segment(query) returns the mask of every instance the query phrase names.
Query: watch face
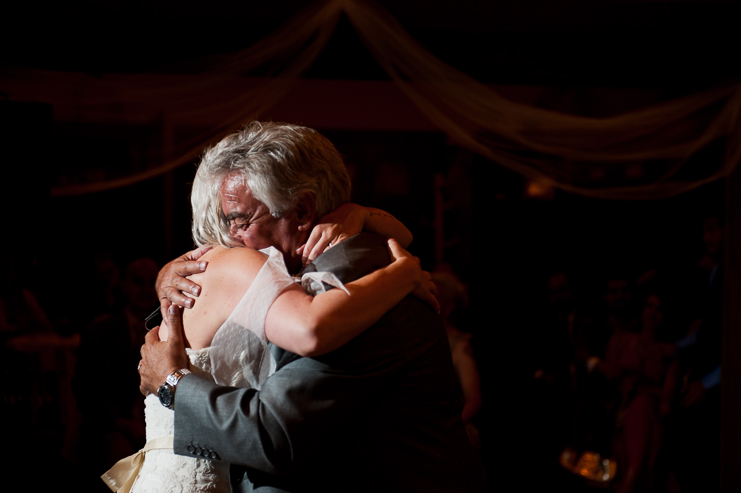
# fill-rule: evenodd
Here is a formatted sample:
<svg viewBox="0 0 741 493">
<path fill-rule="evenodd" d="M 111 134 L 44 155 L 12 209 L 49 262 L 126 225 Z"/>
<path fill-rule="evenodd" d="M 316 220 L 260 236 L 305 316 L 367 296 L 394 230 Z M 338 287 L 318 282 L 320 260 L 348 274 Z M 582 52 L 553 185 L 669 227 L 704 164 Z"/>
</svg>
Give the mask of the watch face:
<svg viewBox="0 0 741 493">
<path fill-rule="evenodd" d="M 173 389 L 171 385 L 165 383 L 159 388 L 158 392 L 158 396 L 160 401 L 163 406 L 171 409 L 173 402 Z"/>
</svg>

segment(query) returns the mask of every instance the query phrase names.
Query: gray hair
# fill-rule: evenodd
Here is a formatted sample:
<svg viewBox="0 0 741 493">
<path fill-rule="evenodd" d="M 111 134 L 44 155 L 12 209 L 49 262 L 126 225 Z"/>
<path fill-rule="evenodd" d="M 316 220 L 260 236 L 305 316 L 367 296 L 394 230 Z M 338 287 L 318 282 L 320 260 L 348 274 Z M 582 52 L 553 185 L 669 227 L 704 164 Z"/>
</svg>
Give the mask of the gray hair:
<svg viewBox="0 0 741 493">
<path fill-rule="evenodd" d="M 195 243 L 199 246 L 206 244 L 219 244 L 226 247 L 238 245 L 229 235 L 229 225 L 222 211 L 220 191 L 224 179 L 232 173 L 242 173 L 255 199 L 266 205 L 274 217 L 281 217 L 296 205 L 301 194 L 308 191 L 314 195 L 317 218 L 325 215 L 350 200 L 351 186 L 349 177 L 341 156 L 330 141 L 313 129 L 284 123 L 252 121 L 240 131 L 232 134 L 204 152 L 193 185 L 191 196 L 193 215 L 192 232 Z"/>
</svg>

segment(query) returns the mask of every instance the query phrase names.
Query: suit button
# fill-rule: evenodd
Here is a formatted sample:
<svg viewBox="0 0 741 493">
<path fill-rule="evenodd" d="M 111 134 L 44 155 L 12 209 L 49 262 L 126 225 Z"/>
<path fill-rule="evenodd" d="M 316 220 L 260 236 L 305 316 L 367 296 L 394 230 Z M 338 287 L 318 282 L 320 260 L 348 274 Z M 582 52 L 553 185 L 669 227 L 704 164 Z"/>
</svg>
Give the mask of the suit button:
<svg viewBox="0 0 741 493">
<path fill-rule="evenodd" d="M 202 449 L 200 447 L 196 446 L 194 452 L 197 455 L 201 455 Z"/>
<path fill-rule="evenodd" d="M 190 445 L 188 445 L 187 449 L 189 453 L 194 453 L 194 449 L 195 450 L 192 444 Z"/>
<path fill-rule="evenodd" d="M 213 451 L 211 451 L 209 455 L 210 458 L 212 459 L 216 459 L 217 457 L 216 453 Z"/>
</svg>

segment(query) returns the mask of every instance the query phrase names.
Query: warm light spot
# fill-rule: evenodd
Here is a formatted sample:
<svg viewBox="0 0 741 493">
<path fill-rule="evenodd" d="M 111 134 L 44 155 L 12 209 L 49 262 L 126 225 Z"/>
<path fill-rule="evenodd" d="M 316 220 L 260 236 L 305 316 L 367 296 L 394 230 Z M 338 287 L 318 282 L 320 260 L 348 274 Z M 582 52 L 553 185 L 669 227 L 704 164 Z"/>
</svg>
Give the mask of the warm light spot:
<svg viewBox="0 0 741 493">
<path fill-rule="evenodd" d="M 552 199 L 554 196 L 555 190 L 553 186 L 548 183 L 541 181 L 528 181 L 525 188 L 525 193 L 526 197 L 530 198 L 539 199 Z"/>
</svg>

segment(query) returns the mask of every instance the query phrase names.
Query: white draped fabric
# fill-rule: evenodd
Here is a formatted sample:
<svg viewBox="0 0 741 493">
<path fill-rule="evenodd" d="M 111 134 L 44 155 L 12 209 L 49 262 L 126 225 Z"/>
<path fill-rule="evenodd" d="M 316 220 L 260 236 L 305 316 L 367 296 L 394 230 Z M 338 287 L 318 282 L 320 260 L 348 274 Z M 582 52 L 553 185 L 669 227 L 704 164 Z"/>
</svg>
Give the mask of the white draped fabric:
<svg viewBox="0 0 741 493">
<path fill-rule="evenodd" d="M 251 47 L 227 56 L 196 60 L 157 73 L 92 75 L 21 69 L 6 70 L 0 74 L 0 87 L 12 100 L 48 102 L 54 106 L 55 120 L 78 123 L 162 125 L 162 139 L 150 145 L 143 165 L 111 174 L 100 180 L 73 178 L 52 187 L 53 196 L 74 195 L 119 187 L 161 174 L 195 159 L 206 146 L 250 120 L 258 118 L 283 97 L 327 44 L 341 15 L 346 15 L 367 47 L 396 84 L 433 123 L 453 141 L 527 177 L 583 195 L 617 199 L 659 198 L 675 195 L 730 174 L 741 157 L 741 84 L 733 83 L 635 111 L 605 118 L 594 118 L 556 112 L 508 100 L 489 87 L 438 60 L 412 39 L 388 12 L 366 0 L 333 0 L 320 2 L 291 19 L 282 29 Z M 700 162 L 690 159 L 711 144 L 720 149 L 716 162 Z M 595 171 L 623 177 L 608 187 L 591 179 Z M 639 168 L 638 174 L 627 171 Z"/>
</svg>

